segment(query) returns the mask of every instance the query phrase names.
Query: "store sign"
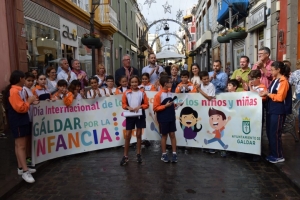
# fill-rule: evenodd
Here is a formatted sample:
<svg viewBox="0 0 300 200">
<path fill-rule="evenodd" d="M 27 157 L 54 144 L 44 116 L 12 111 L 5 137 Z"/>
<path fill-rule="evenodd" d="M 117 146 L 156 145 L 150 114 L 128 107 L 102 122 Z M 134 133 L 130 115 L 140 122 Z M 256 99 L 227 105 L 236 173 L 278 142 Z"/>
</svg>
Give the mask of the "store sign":
<svg viewBox="0 0 300 200">
<path fill-rule="evenodd" d="M 77 41 L 77 33 L 75 29 L 72 30 L 72 33 L 70 33 L 69 28 L 67 25 L 63 25 L 63 26 L 66 30 L 62 32 L 62 36 L 71 40 Z"/>
<path fill-rule="evenodd" d="M 77 25 L 63 18 L 60 18 L 60 28 L 61 40 L 62 44 L 66 44 L 74 47 L 78 47 L 77 27 Z"/>
<path fill-rule="evenodd" d="M 248 30 L 249 32 L 254 30 L 262 26 L 266 25 L 267 21 L 266 22 L 265 7 L 263 7 L 257 11 L 250 16 L 249 19 L 248 26 Z"/>
<path fill-rule="evenodd" d="M 132 45 L 131 46 L 131 50 L 135 52 L 137 52 L 137 48 Z"/>
</svg>

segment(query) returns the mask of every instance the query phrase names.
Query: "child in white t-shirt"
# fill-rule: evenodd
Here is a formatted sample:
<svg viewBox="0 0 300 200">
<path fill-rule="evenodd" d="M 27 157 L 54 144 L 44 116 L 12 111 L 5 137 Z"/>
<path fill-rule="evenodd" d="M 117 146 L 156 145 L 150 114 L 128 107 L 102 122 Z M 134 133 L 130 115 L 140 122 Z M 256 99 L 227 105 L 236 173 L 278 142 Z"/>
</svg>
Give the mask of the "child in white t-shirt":
<svg viewBox="0 0 300 200">
<path fill-rule="evenodd" d="M 117 88 L 115 87 L 114 86 L 114 77 L 110 75 L 109 75 L 106 77 L 106 81 L 107 87 L 102 90 L 104 90 L 105 96 L 109 97 L 111 95 L 115 95 L 116 93 Z"/>
<path fill-rule="evenodd" d="M 139 88 L 143 90 L 144 91 L 157 91 L 154 85 L 150 83 L 150 77 L 148 73 L 143 73 L 142 76 L 142 83 L 140 86 L 139 84 Z"/>
<path fill-rule="evenodd" d="M 99 88 L 99 86 L 98 82 L 99 82 L 98 78 L 94 76 L 89 79 L 89 83 L 91 87 L 91 88 L 87 93 L 86 97 L 88 98 L 86 99 L 93 99 L 97 97 L 105 97 L 105 95 L 104 90 Z"/>
<path fill-rule="evenodd" d="M 124 75 L 120 77 L 119 82 L 120 86 L 116 89 L 115 94 L 120 94 L 124 93 L 127 89 L 129 89 L 127 76 L 125 75 Z"/>
<path fill-rule="evenodd" d="M 201 71 L 200 74 L 200 78 L 202 83 L 201 83 L 198 85 L 196 85 L 197 89 L 197 91 L 203 95 L 206 99 L 210 100 L 214 98 L 215 98 L 215 86 L 211 83 L 209 79 L 209 75 L 207 71 Z"/>
<path fill-rule="evenodd" d="M 141 143 L 142 129 L 147 127 L 146 126 L 146 117 L 145 112 L 144 110 L 148 108 L 149 104 L 147 96 L 145 92 L 139 89 L 140 81 L 138 77 L 139 76 L 133 75 L 134 76 L 130 77 L 129 82 L 131 89 L 126 90 L 122 97 L 122 108 L 129 111 L 133 113 L 137 113 L 141 108 L 142 110 L 142 115 L 129 117 L 126 117 L 126 132 L 124 150 L 124 155 L 120 163 L 121 166 L 126 165 L 129 160 L 128 157 L 129 146 L 131 138 L 132 132 L 132 130 L 136 128 L 136 133 L 137 143 L 136 147 L 137 151 L 137 162 L 140 163 L 142 162 L 141 151 Z"/>
</svg>

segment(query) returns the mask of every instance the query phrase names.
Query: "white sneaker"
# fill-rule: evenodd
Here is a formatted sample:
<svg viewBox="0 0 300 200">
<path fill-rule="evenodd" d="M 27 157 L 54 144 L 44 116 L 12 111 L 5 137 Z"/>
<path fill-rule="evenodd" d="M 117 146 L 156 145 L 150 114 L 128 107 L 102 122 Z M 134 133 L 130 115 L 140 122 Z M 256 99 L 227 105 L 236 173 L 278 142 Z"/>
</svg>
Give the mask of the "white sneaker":
<svg viewBox="0 0 300 200">
<path fill-rule="evenodd" d="M 30 172 L 28 171 L 24 173 L 23 172 L 22 177 L 26 182 L 30 183 L 34 183 L 35 181 Z"/>
<path fill-rule="evenodd" d="M 36 169 L 32 168 L 28 168 L 29 173 L 35 173 L 36 171 Z M 23 169 L 20 170 L 18 167 L 18 175 L 22 175 L 23 173 Z"/>
<path fill-rule="evenodd" d="M 18 175 L 22 175 L 23 173 L 23 169 L 21 169 L 17 168 L 18 172 Z"/>
</svg>

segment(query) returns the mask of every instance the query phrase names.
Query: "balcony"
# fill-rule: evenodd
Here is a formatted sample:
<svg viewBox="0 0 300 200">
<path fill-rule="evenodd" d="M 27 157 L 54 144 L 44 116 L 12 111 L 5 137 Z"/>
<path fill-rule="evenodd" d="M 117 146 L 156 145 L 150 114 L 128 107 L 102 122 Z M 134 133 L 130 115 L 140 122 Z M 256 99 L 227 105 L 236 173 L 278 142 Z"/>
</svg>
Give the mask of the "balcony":
<svg viewBox="0 0 300 200">
<path fill-rule="evenodd" d="M 211 40 L 212 39 L 212 35 L 210 31 L 205 31 L 202 35 L 200 39 L 197 40 L 196 44 L 196 48 L 197 48 L 203 44 L 204 43 Z"/>
<path fill-rule="evenodd" d="M 101 0 L 102 3 L 106 3 L 99 6 L 100 9 L 95 10 L 95 19 L 94 23 L 95 29 L 100 31 L 105 34 L 110 35 L 111 35 L 118 31 L 117 15 L 116 14 L 111 7 L 107 4 L 107 0 Z M 90 15 L 89 11 L 84 11 L 89 8 L 88 4 L 82 4 L 86 6 L 82 8 L 77 5 L 78 3 L 83 2 L 83 0 L 79 1 L 80 0 L 50 0 L 50 1 L 58 6 L 63 9 L 63 10 L 72 14 L 77 18 L 87 23 L 91 22 L 90 21 Z M 86 1 L 84 2 L 92 2 L 90 1 L 84 0 Z"/>
<path fill-rule="evenodd" d="M 102 5 L 100 5 L 98 9 L 99 10 L 98 17 L 99 21 L 104 27 L 105 30 L 105 27 L 108 28 L 112 26 L 116 30 L 118 30 L 118 24 L 117 13 L 112 9 L 110 5 L 106 4 Z"/>
</svg>

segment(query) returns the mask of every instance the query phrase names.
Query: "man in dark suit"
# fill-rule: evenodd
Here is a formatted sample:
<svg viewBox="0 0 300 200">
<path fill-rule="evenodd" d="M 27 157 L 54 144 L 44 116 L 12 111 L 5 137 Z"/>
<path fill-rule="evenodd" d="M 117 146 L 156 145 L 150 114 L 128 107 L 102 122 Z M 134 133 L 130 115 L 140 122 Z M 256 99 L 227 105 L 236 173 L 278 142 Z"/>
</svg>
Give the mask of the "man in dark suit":
<svg viewBox="0 0 300 200">
<path fill-rule="evenodd" d="M 134 75 L 138 75 L 138 70 L 135 68 L 130 66 L 130 60 L 131 62 L 130 55 L 126 54 L 122 57 L 122 62 L 123 66 L 116 70 L 115 73 L 115 82 L 117 86 L 120 86 L 119 81 L 119 80 L 121 76 L 126 75 L 129 82 L 129 80 L 130 76 Z"/>
</svg>

